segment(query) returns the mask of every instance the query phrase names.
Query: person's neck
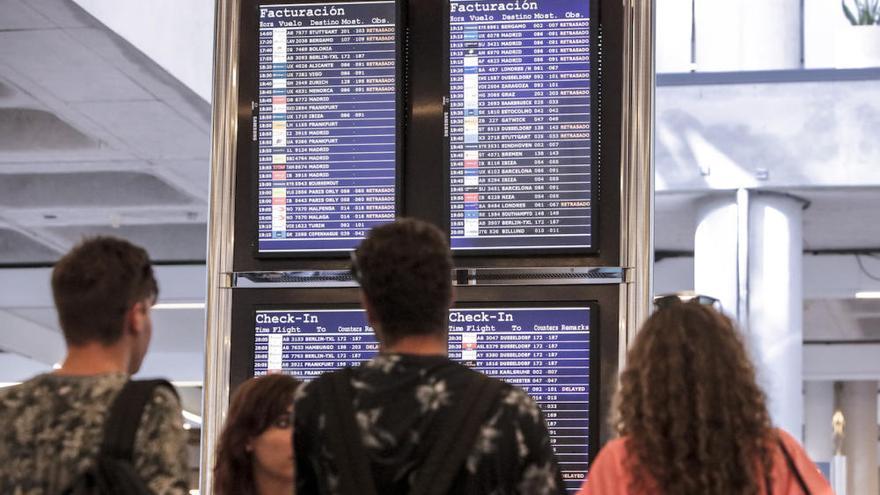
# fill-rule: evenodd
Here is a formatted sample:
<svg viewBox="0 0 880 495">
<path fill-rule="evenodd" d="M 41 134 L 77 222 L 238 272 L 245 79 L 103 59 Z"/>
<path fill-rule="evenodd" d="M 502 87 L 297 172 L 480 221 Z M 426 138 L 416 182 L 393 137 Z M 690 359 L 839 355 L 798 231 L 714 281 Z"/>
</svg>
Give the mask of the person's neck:
<svg viewBox="0 0 880 495">
<path fill-rule="evenodd" d="M 433 335 L 428 335 L 424 336 L 410 336 L 401 338 L 397 340 L 391 345 L 382 346 L 384 351 L 390 353 L 394 353 L 418 355 L 439 355 L 446 356 L 448 353 L 448 345 L 444 338 Z"/>
<path fill-rule="evenodd" d="M 293 479 L 289 479 L 278 477 L 262 471 L 255 469 L 254 474 L 254 480 L 258 495 L 289 495 L 293 493 L 294 487 L 294 483 Z"/>
<path fill-rule="evenodd" d="M 82 345 L 68 347 L 67 354 L 60 368 L 56 370 L 53 374 L 72 376 L 84 376 L 123 372 L 129 373 L 130 355 L 120 343 L 108 346 L 95 342 Z"/>
</svg>

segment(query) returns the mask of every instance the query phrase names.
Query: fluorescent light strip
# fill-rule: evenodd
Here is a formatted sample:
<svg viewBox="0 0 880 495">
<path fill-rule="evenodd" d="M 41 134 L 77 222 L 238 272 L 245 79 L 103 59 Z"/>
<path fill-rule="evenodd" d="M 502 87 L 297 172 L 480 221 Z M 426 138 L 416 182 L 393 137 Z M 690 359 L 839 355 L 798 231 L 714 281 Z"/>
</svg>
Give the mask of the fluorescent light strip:
<svg viewBox="0 0 880 495">
<path fill-rule="evenodd" d="M 176 387 L 199 387 L 203 386 L 203 381 L 171 381 L 172 385 Z M 0 382 L 0 388 L 19 385 L 23 382 Z"/>
<path fill-rule="evenodd" d="M 202 417 L 196 414 L 186 410 L 183 410 L 182 413 L 184 419 L 192 423 L 196 424 L 200 426 L 202 425 Z"/>
<path fill-rule="evenodd" d="M 199 387 L 203 386 L 203 381 L 176 381 L 172 380 L 171 382 L 174 387 Z"/>
<path fill-rule="evenodd" d="M 880 291 L 859 291 L 861 292 L 856 292 L 855 297 L 857 299 L 880 299 Z"/>
<path fill-rule="evenodd" d="M 159 303 L 155 304 L 152 308 L 157 310 L 174 309 L 205 309 L 205 302 L 188 302 L 186 303 Z"/>
</svg>

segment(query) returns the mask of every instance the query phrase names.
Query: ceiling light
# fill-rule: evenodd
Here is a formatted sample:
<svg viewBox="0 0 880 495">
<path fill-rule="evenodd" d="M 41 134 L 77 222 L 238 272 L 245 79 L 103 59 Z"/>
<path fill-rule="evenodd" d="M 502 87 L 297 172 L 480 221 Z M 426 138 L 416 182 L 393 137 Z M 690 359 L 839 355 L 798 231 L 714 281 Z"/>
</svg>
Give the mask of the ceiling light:
<svg viewBox="0 0 880 495">
<path fill-rule="evenodd" d="M 880 299 L 880 291 L 860 291 L 855 293 L 855 299 Z"/>
<path fill-rule="evenodd" d="M 202 417 L 196 414 L 186 410 L 183 410 L 182 413 L 184 419 L 189 422 L 193 423 L 197 425 L 202 425 Z"/>
<path fill-rule="evenodd" d="M 178 388 L 185 387 L 203 387 L 203 381 L 184 381 L 172 380 L 171 382 L 173 386 Z"/>
<path fill-rule="evenodd" d="M 185 303 L 158 303 L 153 305 L 153 309 L 163 310 L 168 309 L 205 309 L 205 302 L 187 302 Z"/>
</svg>

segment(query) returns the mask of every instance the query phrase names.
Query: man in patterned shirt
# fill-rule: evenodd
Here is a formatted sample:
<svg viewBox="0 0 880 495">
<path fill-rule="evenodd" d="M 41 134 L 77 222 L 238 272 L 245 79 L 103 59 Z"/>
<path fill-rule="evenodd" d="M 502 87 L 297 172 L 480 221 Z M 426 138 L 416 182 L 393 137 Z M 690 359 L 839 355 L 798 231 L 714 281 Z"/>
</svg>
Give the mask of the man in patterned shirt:
<svg viewBox="0 0 880 495">
<path fill-rule="evenodd" d="M 361 301 L 382 348 L 379 356 L 350 371 L 352 402 L 359 438 L 347 438 L 346 442 L 360 442 L 365 449 L 369 471 L 378 495 L 411 494 L 433 445 L 446 435 L 442 427 L 473 382 L 485 379 L 476 372 L 447 358 L 448 311 L 452 303 L 451 257 L 444 233 L 429 224 L 409 218 L 374 228 L 353 256 L 352 272 L 361 285 Z M 464 439 L 472 445 L 446 493 L 460 495 L 565 494 L 562 477 L 553 452 L 544 419 L 536 403 L 519 388 L 504 384 L 495 396 L 482 398 L 493 401 L 475 438 Z M 337 459 L 329 439 L 334 418 L 329 418 L 324 383 L 339 375 L 327 374 L 299 389 L 294 406 L 294 441 L 298 495 L 347 495 L 364 491 L 343 478 L 344 460 Z"/>
<path fill-rule="evenodd" d="M 103 435 L 103 427 L 109 407 L 131 375 L 139 369 L 151 337 L 150 311 L 158 290 L 147 252 L 121 239 L 98 237 L 82 242 L 56 264 L 52 274 L 52 288 L 61 327 L 68 347 L 62 367 L 52 373 L 37 376 L 17 386 L 0 389 L 0 493 L 16 495 L 55 495 L 65 489 L 95 462 Z M 135 471 L 156 495 L 187 493 L 186 437 L 182 427 L 181 408 L 175 393 L 164 387 L 157 387 L 142 416 L 136 433 L 133 460 Z"/>
</svg>

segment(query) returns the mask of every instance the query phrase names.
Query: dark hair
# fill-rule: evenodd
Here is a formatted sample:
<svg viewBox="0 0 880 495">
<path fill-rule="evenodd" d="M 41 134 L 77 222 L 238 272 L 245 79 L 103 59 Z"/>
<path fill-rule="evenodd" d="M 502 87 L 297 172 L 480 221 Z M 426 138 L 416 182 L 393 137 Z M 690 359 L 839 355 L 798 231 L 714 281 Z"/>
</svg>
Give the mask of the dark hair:
<svg viewBox="0 0 880 495">
<path fill-rule="evenodd" d="M 147 252 L 142 248 L 122 239 L 100 236 L 83 240 L 56 263 L 52 275 L 52 287 L 54 300 L 65 339 L 71 346 L 96 341 L 109 346 L 122 336 L 125 314 L 135 303 L 158 296 L 158 288 Z"/>
<path fill-rule="evenodd" d="M 381 326 L 386 343 L 392 343 L 399 338 L 411 335 L 423 335 L 448 331 L 448 311 L 452 288 L 452 261 L 446 237 L 439 229 L 426 222 L 414 219 L 405 218 L 372 229 L 368 236 L 359 246 L 353 258 L 353 270 Z"/>
<path fill-rule="evenodd" d="M 621 376 L 616 423 L 617 432 L 625 437 L 628 467 L 633 476 L 634 491 L 654 491 L 668 495 L 714 494 L 721 495 L 750 495 L 759 493 L 761 480 L 767 479 L 772 468 L 771 451 L 773 433 L 764 394 L 756 382 L 756 373 L 733 322 L 714 309 L 694 302 L 672 304 L 651 316 L 643 326 L 628 354 L 626 367 Z"/>
<path fill-rule="evenodd" d="M 253 476 L 253 463 L 252 454 L 245 449 L 250 440 L 264 432 L 280 417 L 289 414 L 288 410 L 292 403 L 294 393 L 301 382 L 291 376 L 280 374 L 272 374 L 248 380 L 239 386 L 232 397 L 224 428 L 219 439 L 214 470 L 215 495 L 247 495 L 256 493 L 255 482 Z"/>
</svg>

